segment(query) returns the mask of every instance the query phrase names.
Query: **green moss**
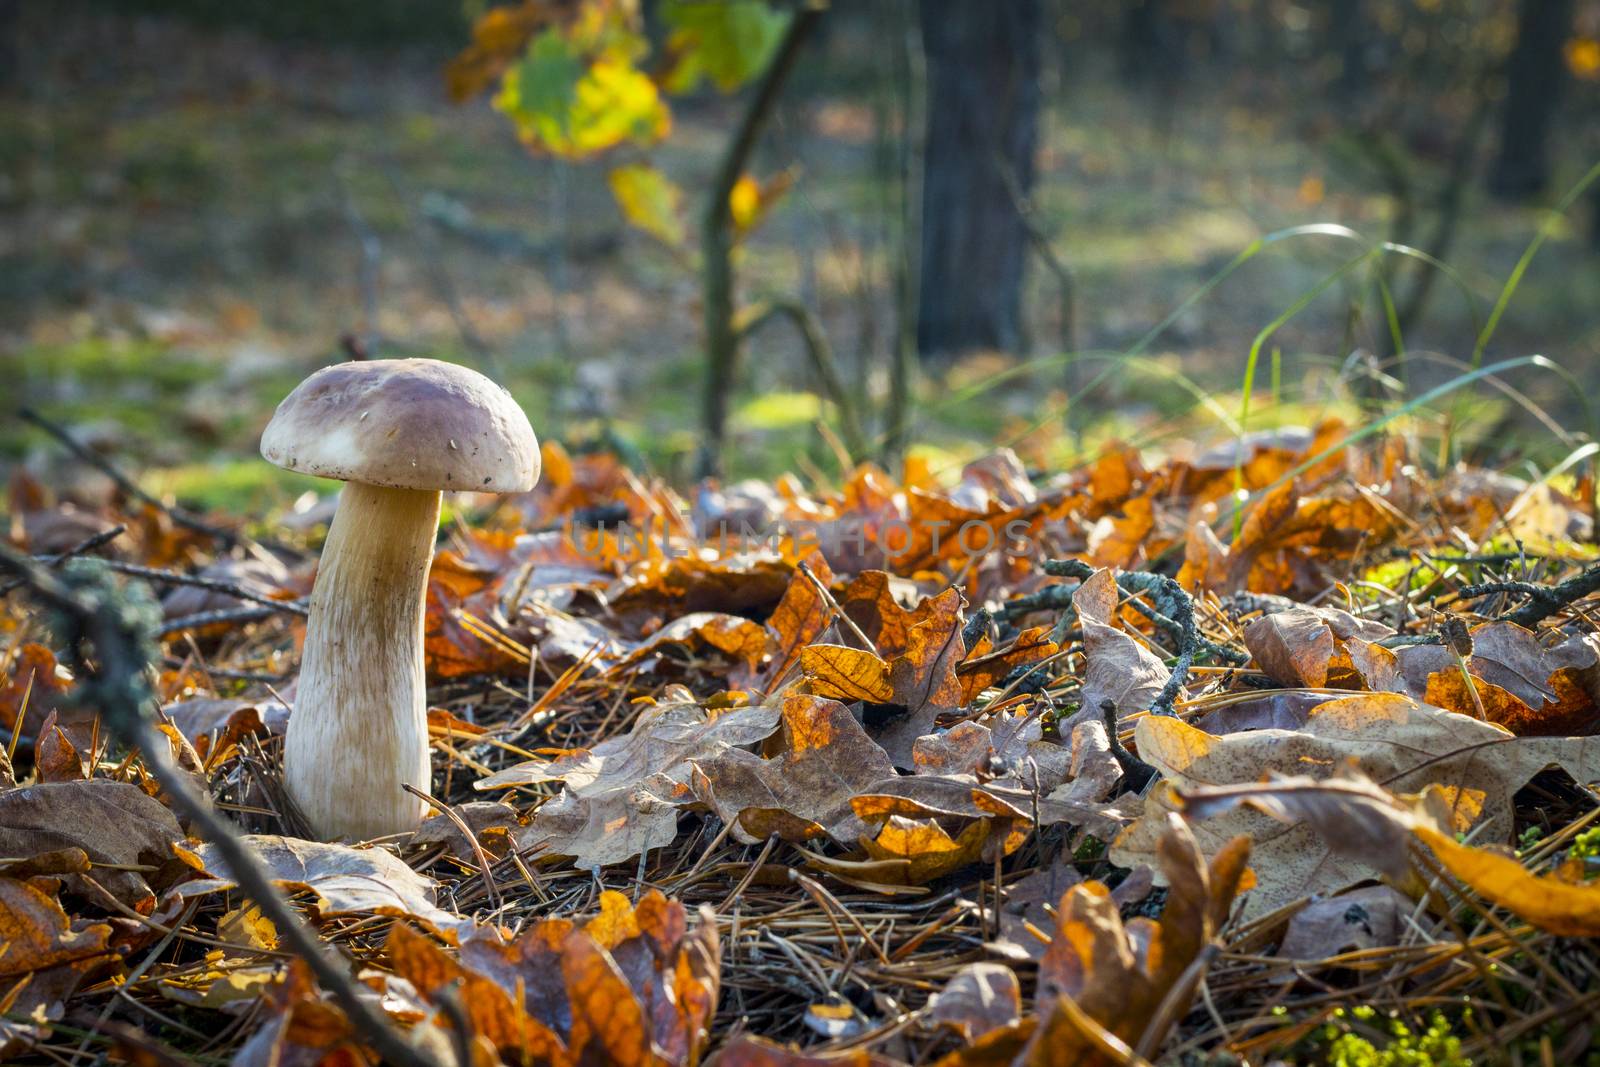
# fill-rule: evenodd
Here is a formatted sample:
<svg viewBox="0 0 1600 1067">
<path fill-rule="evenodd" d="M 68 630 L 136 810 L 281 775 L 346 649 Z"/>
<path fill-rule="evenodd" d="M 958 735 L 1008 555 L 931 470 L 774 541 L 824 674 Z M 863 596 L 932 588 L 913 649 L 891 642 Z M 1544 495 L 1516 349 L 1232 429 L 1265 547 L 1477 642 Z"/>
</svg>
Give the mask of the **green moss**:
<svg viewBox="0 0 1600 1067">
<path fill-rule="evenodd" d="M 148 471 L 141 480 L 144 488 L 161 497 L 169 497 L 201 511 L 214 509 L 240 515 L 260 516 L 284 506 L 308 490 L 324 494 L 337 492 L 340 483 L 285 471 L 258 458 L 248 459 L 230 459 Z"/>
<path fill-rule="evenodd" d="M 1442 1013 L 1435 1012 L 1430 1018 L 1426 1029 L 1417 1034 L 1401 1019 L 1389 1017 L 1386 1022 L 1371 1007 L 1359 1006 L 1352 1009 L 1336 1009 L 1328 1022 L 1289 1054 L 1290 1062 L 1325 1064 L 1335 1067 L 1471 1067 L 1473 1061 L 1462 1053 L 1461 1039 L 1452 1032 L 1451 1024 Z"/>
</svg>

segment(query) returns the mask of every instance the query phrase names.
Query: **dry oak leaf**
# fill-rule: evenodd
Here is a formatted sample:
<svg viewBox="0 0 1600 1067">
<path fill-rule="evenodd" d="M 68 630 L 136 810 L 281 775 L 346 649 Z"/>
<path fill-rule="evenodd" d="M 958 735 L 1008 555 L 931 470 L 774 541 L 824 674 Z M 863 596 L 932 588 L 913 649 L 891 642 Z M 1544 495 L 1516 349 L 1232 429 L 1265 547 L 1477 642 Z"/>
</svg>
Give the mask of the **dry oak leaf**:
<svg viewBox="0 0 1600 1067">
<path fill-rule="evenodd" d="M 724 747 L 756 744 L 774 733 L 782 714 L 777 707 L 734 708 L 715 715 L 694 702 L 675 702 L 648 707 L 625 736 L 608 738 L 589 749 L 577 749 L 552 761 L 525 761 L 477 781 L 474 787 L 480 791 L 560 781 L 579 795 L 624 788 L 651 775 L 664 772 L 678 774 L 687 781 L 688 760 L 710 756 Z"/>
<path fill-rule="evenodd" d="M 1039 999 L 1046 1008 L 1063 998 L 1095 1024 L 1130 1046 L 1138 1046 L 1167 996 L 1193 961 L 1214 943 L 1228 919 L 1236 893 L 1249 884 L 1250 839 L 1240 836 L 1227 842 L 1208 865 L 1194 837 L 1180 819 L 1170 817 L 1155 851 L 1170 890 L 1160 921 L 1138 918 L 1124 925 L 1108 889 L 1096 881 L 1075 886 L 1063 896 L 1057 910 L 1057 926 L 1039 967 Z M 1047 1063 L 1094 1065 L 1112 1062 L 1076 1017 L 1066 1026 L 1061 1025 L 1059 1005 L 1033 1038 L 1034 1063 L 1048 1042 Z M 1183 1015 L 1181 1010 L 1164 1016 L 1168 1025 Z M 1157 1034 L 1151 1047 L 1159 1049 L 1163 1034 Z"/>
<path fill-rule="evenodd" d="M 1385 680 L 1393 681 L 1394 671 L 1384 673 L 1376 664 L 1393 662 L 1394 654 L 1385 649 L 1370 650 L 1371 643 L 1394 633 L 1391 628 L 1355 617 L 1338 609 L 1298 606 L 1255 619 L 1244 628 L 1244 642 L 1259 667 L 1274 680 L 1285 686 L 1315 688 L 1386 689 Z"/>
<path fill-rule="evenodd" d="M 1538 927 L 1561 936 L 1600 936 L 1600 882 L 1588 883 L 1564 866 L 1551 875 L 1535 875 L 1510 855 L 1457 843 L 1454 833 L 1441 830 L 1451 815 L 1445 787 L 1431 785 L 1420 797 L 1395 797 L 1363 778 L 1316 781 L 1303 777 L 1284 779 L 1255 786 L 1205 788 L 1184 796 L 1186 810 L 1200 818 L 1244 803 L 1286 823 L 1301 818 L 1321 836 L 1331 851 L 1351 859 L 1368 859 L 1392 877 L 1401 876 L 1408 866 L 1407 842 L 1413 837 L 1428 845 L 1448 871 L 1486 899 L 1509 910 Z"/>
<path fill-rule="evenodd" d="M 1052 626 L 1038 626 L 1024 630 L 1006 647 L 997 651 L 993 650 L 987 635 L 983 636 L 957 669 L 962 685 L 962 706 L 970 705 L 983 690 L 999 684 L 1017 668 L 1045 660 L 1059 653 L 1059 646 L 1051 638 Z"/>
<path fill-rule="evenodd" d="M 964 656 L 960 591 L 951 588 L 924 603 L 928 616 L 906 632 L 906 651 L 887 662 L 875 653 L 836 645 L 813 645 L 801 651 L 799 661 L 809 689 L 813 694 L 834 699 L 892 705 L 895 712 L 877 732 L 877 740 L 897 766 L 913 767 L 915 740 L 932 732 L 937 717 L 960 706 L 963 691 L 955 670 Z"/>
<path fill-rule="evenodd" d="M 670 844 L 676 836 L 678 808 L 696 801 L 689 787 L 695 760 L 709 758 L 732 747 L 758 743 L 774 732 L 782 715 L 776 707 L 741 707 L 714 713 L 694 703 L 680 702 L 647 708 L 629 733 L 548 762 L 532 761 L 514 766 L 474 783 L 479 790 L 558 781 L 566 785 L 562 795 L 540 806 L 529 825 L 513 834 L 519 850 L 541 844 L 549 855 L 570 856 L 577 867 L 590 868 L 624 862 L 646 850 Z"/>
<path fill-rule="evenodd" d="M 155 902 L 151 882 L 161 889 L 183 871 L 173 860 L 173 846 L 186 836 L 171 811 L 131 783 L 97 779 L 45 783 L 0 791 L 0 856 L 22 858 L 80 848 L 92 865 L 88 876 L 121 901 L 148 915 Z"/>
<path fill-rule="evenodd" d="M 1021 1018 L 1021 989 L 1016 974 L 1011 968 L 998 963 L 980 962 L 963 966 L 929 1002 L 924 1010 L 925 1022 L 950 1028 L 967 1041 L 981 1037 L 996 1029 L 1012 1025 Z"/>
<path fill-rule="evenodd" d="M 1545 709 L 1554 712 L 1563 700 L 1555 687 L 1555 673 L 1574 662 L 1570 648 L 1558 660 L 1543 649 L 1534 633 L 1511 622 L 1499 621 L 1480 624 L 1471 629 L 1473 652 L 1464 659 L 1488 718 L 1518 734 L 1550 732 L 1543 725 Z M 1398 686 L 1416 699 L 1474 716 L 1477 709 L 1453 653 L 1442 645 L 1417 645 L 1398 650 L 1397 658 L 1404 685 Z"/>
<path fill-rule="evenodd" d="M 1287 959 L 1322 960 L 1349 951 L 1388 947 L 1396 944 L 1407 929 L 1406 922 L 1416 905 L 1408 898 L 1388 885 L 1358 888 L 1346 893 L 1314 901 L 1291 918 L 1277 954 Z"/>
<path fill-rule="evenodd" d="M 803 652 L 830 624 L 833 612 L 813 582 L 796 568 L 782 597 L 767 623 L 774 658 L 756 687 L 769 690 L 781 682 L 799 660 Z M 819 549 L 811 553 L 805 561 L 807 567 L 824 588 L 832 584 L 834 575 Z"/>
<path fill-rule="evenodd" d="M 718 991 L 720 956 L 714 916 L 703 908 L 692 931 L 684 907 L 651 890 L 634 907 L 621 893 L 603 892 L 600 914 L 581 926 L 563 918 L 534 923 L 509 942 L 496 932 L 482 928 L 463 943 L 459 960 L 402 924 L 392 929 L 388 946 L 391 965 L 423 1000 L 432 1002 L 455 982 L 462 983 L 463 1001 L 477 1033 L 488 1038 L 507 1061 L 558 1065 L 596 1063 L 653 1067 L 679 1067 L 696 1061 L 706 1042 Z"/>
<path fill-rule="evenodd" d="M 965 721 L 941 732 L 918 738 L 913 747 L 914 770 L 918 774 L 980 774 L 1007 785 L 1047 794 L 1072 776 L 1073 750 L 1043 739 L 1043 721 L 1038 715 L 1018 710 L 991 716 L 985 721 Z"/>
<path fill-rule="evenodd" d="M 0 980 L 106 954 L 111 927 L 103 923 L 87 925 L 77 929 L 56 900 L 31 883 L 0 876 Z M 11 982 L 3 982 L 0 986 L 8 988 Z"/>
<path fill-rule="evenodd" d="M 778 752 L 770 759 L 742 749 L 728 749 L 695 762 L 701 773 L 692 781 L 696 792 L 725 821 L 737 824 L 742 813 L 751 810 L 776 810 L 819 825 L 839 842 L 852 843 L 864 828 L 850 806 L 853 796 L 895 772 L 885 751 L 872 741 L 846 707 L 837 701 L 791 691 L 784 696 Z M 759 840 L 736 824 L 734 833 L 745 841 Z"/>
<path fill-rule="evenodd" d="M 1104 700 L 1114 701 L 1119 718 L 1148 709 L 1169 679 L 1170 672 L 1159 657 L 1115 625 L 1119 593 L 1113 571 L 1102 568 L 1083 582 L 1074 593 L 1073 600 L 1083 630 L 1086 664 L 1081 710 L 1076 717 L 1099 719 Z"/>
<path fill-rule="evenodd" d="M 1600 779 L 1600 738 L 1516 738 L 1503 728 L 1390 693 L 1368 693 L 1327 701 L 1311 711 L 1300 730 L 1267 729 L 1222 736 L 1209 734 L 1174 718 L 1150 716 L 1140 720 L 1135 736 L 1140 757 L 1158 768 L 1173 788 L 1155 790 L 1145 798 L 1145 814 L 1115 841 L 1109 857 L 1123 867 L 1149 861 L 1168 813 L 1178 805 L 1173 790 L 1190 793 L 1207 787 L 1252 785 L 1273 773 L 1327 780 L 1352 768 L 1390 792 L 1421 793 L 1430 785 L 1442 786 L 1450 799 L 1449 830 L 1476 829 L 1478 841 L 1505 842 L 1512 832 L 1512 794 L 1541 769 L 1559 765 L 1582 784 Z M 1286 826 L 1260 811 L 1241 808 L 1195 826 L 1195 834 L 1209 854 L 1238 833 L 1252 834 L 1260 882 L 1245 902 L 1245 915 L 1259 915 L 1306 895 L 1328 895 L 1378 875 L 1371 856 L 1335 861 L 1328 846 L 1304 823 Z"/>
<path fill-rule="evenodd" d="M 1444 868 L 1480 895 L 1546 931 L 1566 937 L 1600 937 L 1600 880 L 1573 883 L 1557 875 L 1536 876 L 1515 859 L 1489 850 L 1467 846 L 1429 826 L 1419 825 L 1415 830 L 1417 837 L 1429 845 Z"/>
<path fill-rule="evenodd" d="M 936 613 L 935 598 L 922 598 L 914 608 L 903 607 L 895 597 L 895 585 L 910 586 L 907 582 L 881 570 L 865 570 L 856 576 L 837 598 L 841 608 L 871 642 L 878 655 L 890 659 L 906 651 L 910 629 Z"/>
<path fill-rule="evenodd" d="M 371 914 L 415 919 L 452 941 L 475 925 L 471 921 L 437 907 L 433 898 L 434 882 L 382 848 L 356 848 L 274 835 L 246 835 L 243 839 L 266 868 L 275 886 L 293 892 L 310 892 L 315 899 L 315 914 L 322 919 L 351 914 Z M 177 892 L 184 898 L 230 889 L 237 885 L 215 845 L 203 843 L 191 849 L 180 844 L 173 851 L 204 878 L 178 886 Z"/>
<path fill-rule="evenodd" d="M 295 957 L 290 960 L 285 980 L 265 985 L 266 1021 L 235 1053 L 230 1067 L 376 1067 L 377 1059 L 363 1047 L 343 1012 L 332 1003 L 322 998 L 307 964 Z"/>
</svg>

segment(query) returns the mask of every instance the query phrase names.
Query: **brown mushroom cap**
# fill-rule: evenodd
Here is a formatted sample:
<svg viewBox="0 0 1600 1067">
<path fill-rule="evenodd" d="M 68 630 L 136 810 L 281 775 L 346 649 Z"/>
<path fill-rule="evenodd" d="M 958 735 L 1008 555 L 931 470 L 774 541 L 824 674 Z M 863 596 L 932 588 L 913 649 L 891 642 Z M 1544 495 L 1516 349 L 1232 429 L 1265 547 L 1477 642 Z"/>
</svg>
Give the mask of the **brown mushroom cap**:
<svg viewBox="0 0 1600 1067">
<path fill-rule="evenodd" d="M 324 368 L 309 376 L 279 405 L 261 440 L 261 456 L 275 465 L 306 474 L 385 487 L 418 490 L 465 490 L 501 493 L 531 490 L 541 473 L 538 443 L 524 412 L 505 389 L 473 370 L 434 359 L 354 361 Z"/>
</svg>

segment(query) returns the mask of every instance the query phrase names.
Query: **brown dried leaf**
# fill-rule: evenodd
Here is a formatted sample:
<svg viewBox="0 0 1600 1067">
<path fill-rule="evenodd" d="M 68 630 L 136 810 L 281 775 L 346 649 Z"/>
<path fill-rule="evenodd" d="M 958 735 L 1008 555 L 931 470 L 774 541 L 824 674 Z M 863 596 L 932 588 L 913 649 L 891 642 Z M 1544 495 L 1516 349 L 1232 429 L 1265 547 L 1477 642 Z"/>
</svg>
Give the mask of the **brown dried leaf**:
<svg viewBox="0 0 1600 1067">
<path fill-rule="evenodd" d="M 1393 633 L 1391 628 L 1359 619 L 1337 609 L 1299 606 L 1256 619 L 1244 629 L 1244 642 L 1262 670 L 1280 684 L 1313 688 L 1384 688 L 1360 668 L 1364 664 L 1376 675 L 1379 654 L 1388 650 L 1369 651 L 1370 643 Z M 1361 656 L 1362 665 L 1353 661 L 1353 655 Z"/>
<path fill-rule="evenodd" d="M 1112 1035 L 1130 1045 L 1137 1044 L 1166 995 L 1202 950 L 1216 938 L 1230 911 L 1235 894 L 1248 878 L 1249 838 L 1239 837 L 1226 844 L 1208 867 L 1195 840 L 1180 820 L 1171 818 L 1156 850 L 1171 891 L 1159 923 L 1140 919 L 1125 928 L 1108 890 L 1096 881 L 1075 886 L 1061 898 L 1054 937 L 1040 964 L 1039 999 L 1046 1007 L 1062 997 Z M 1049 1059 L 1038 1062 L 1098 1064 L 1108 1062 L 1093 1042 L 1049 1024 L 1035 1035 L 1034 1048 L 1049 1034 Z"/>
<path fill-rule="evenodd" d="M 102 923 L 76 929 L 57 901 L 31 883 L 0 876 L 0 979 L 7 979 L 71 962 L 106 954 L 111 927 Z M 9 988 L 9 981 L 0 985 Z"/>
<path fill-rule="evenodd" d="M 747 809 L 776 809 L 820 825 L 839 842 L 852 842 L 863 828 L 851 808 L 852 796 L 894 773 L 892 763 L 841 703 L 806 694 L 790 693 L 783 700 L 779 752 L 770 760 L 740 749 L 728 749 L 698 761 L 707 791 L 700 797 L 730 823 Z"/>
<path fill-rule="evenodd" d="M 1119 595 L 1113 571 L 1102 569 L 1083 582 L 1073 596 L 1084 634 L 1086 665 L 1081 716 L 1099 719 L 1104 700 L 1114 701 L 1119 718 L 1148 708 L 1170 678 L 1170 673 L 1159 657 L 1133 638 L 1116 627 L 1114 620 Z"/>
<path fill-rule="evenodd" d="M 351 914 L 373 914 L 416 919 L 452 941 L 474 923 L 435 906 L 433 899 L 434 882 L 381 848 L 360 849 L 272 835 L 247 835 L 243 839 L 266 867 L 275 885 L 287 890 L 311 892 L 315 899 L 315 913 L 322 919 Z M 231 888 L 236 884 L 215 845 L 203 843 L 193 850 L 178 846 L 177 854 L 205 878 L 179 886 L 178 892 L 186 898 Z"/>
<path fill-rule="evenodd" d="M 1314 901 L 1291 918 L 1277 954 L 1288 959 L 1322 960 L 1348 951 L 1387 947 L 1397 944 L 1407 928 L 1404 919 L 1415 907 L 1411 900 L 1389 886 L 1371 886 Z"/>
<path fill-rule="evenodd" d="M 1012 1025 L 1021 1018 L 1021 991 L 1017 976 L 1009 967 L 994 963 L 975 963 L 964 966 L 929 1002 L 925 1010 L 925 1018 L 930 1023 L 948 1027 L 969 1042 L 996 1029 Z"/>
<path fill-rule="evenodd" d="M 796 568 L 791 577 L 786 591 L 768 621 L 768 627 L 773 635 L 774 658 L 758 687 L 767 690 L 780 683 L 799 660 L 802 653 L 828 626 L 833 612 L 812 582 Z M 832 586 L 834 576 L 821 552 L 816 550 L 805 561 L 808 568 L 823 586 Z"/>
<path fill-rule="evenodd" d="M 169 809 L 130 783 L 99 779 L 43 783 L 0 792 L 0 856 L 21 858 L 80 848 L 96 866 L 90 875 L 117 899 L 147 914 L 155 902 L 151 883 L 162 889 L 183 869 L 173 861 L 173 846 L 186 836 Z M 153 867 L 148 879 L 136 868 Z"/>
<path fill-rule="evenodd" d="M 1142 719 L 1135 736 L 1140 756 L 1157 767 L 1177 791 L 1194 792 L 1209 786 L 1254 785 L 1271 773 L 1327 780 L 1349 767 L 1392 791 L 1419 794 L 1432 784 L 1447 788 L 1454 832 L 1476 827 L 1477 841 L 1507 842 L 1512 828 L 1511 795 L 1545 766 L 1560 766 L 1582 783 L 1600 779 L 1600 738 L 1516 738 L 1502 728 L 1389 693 L 1369 693 L 1328 701 L 1310 712 L 1300 730 L 1265 729 L 1224 736 L 1210 734 L 1168 716 Z M 1236 834 L 1249 832 L 1255 840 L 1260 883 L 1245 903 L 1246 915 L 1258 915 L 1306 895 L 1334 893 L 1380 872 L 1362 857 L 1331 863 L 1328 847 L 1307 824 L 1286 826 L 1260 811 L 1237 809 L 1195 827 L 1195 834 L 1209 853 Z M 1146 797 L 1144 816 L 1121 836 L 1109 852 L 1113 861 L 1125 867 L 1148 861 L 1174 802 L 1163 789 Z"/>
</svg>

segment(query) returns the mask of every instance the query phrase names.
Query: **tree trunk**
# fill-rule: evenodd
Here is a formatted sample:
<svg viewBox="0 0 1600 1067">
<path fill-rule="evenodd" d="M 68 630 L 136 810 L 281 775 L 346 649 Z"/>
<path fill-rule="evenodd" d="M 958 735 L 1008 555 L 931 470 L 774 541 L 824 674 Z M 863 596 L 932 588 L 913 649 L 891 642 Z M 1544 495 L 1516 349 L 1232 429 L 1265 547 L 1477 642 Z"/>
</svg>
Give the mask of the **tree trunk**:
<svg viewBox="0 0 1600 1067">
<path fill-rule="evenodd" d="M 917 350 L 924 358 L 984 349 L 1019 351 L 1025 338 L 1020 298 L 1029 236 L 1008 189 L 1008 179 L 1026 194 L 1032 188 L 1039 107 L 1041 0 L 921 0 L 921 26 L 926 56 L 928 98 L 923 177 L 922 238 L 917 329 Z"/>
<path fill-rule="evenodd" d="M 1519 0 L 1517 40 L 1507 64 L 1507 82 L 1500 151 L 1488 184 L 1493 195 L 1510 200 L 1526 199 L 1542 192 L 1549 180 L 1548 133 L 1564 81 L 1563 44 L 1573 24 L 1573 0 Z"/>
</svg>

